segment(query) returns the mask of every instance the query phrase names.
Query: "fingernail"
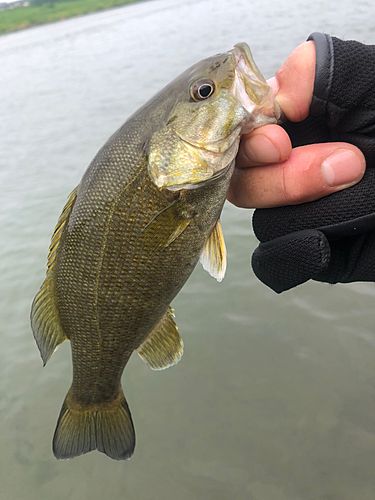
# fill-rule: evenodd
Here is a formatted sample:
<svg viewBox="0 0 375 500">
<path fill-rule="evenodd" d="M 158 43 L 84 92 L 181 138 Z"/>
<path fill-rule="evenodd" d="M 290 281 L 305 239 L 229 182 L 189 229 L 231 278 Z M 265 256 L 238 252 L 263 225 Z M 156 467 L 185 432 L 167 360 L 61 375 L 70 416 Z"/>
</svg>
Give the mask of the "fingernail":
<svg viewBox="0 0 375 500">
<path fill-rule="evenodd" d="M 280 155 L 279 151 L 271 141 L 266 135 L 258 134 L 246 140 L 245 147 L 246 155 L 250 161 L 258 163 L 277 163 L 280 159 Z"/>
<path fill-rule="evenodd" d="M 322 162 L 321 167 L 323 176 L 327 184 L 332 187 L 348 186 L 357 182 L 362 177 L 365 166 L 364 158 L 362 158 L 351 150 L 345 149 L 339 149 L 335 151 Z"/>
</svg>

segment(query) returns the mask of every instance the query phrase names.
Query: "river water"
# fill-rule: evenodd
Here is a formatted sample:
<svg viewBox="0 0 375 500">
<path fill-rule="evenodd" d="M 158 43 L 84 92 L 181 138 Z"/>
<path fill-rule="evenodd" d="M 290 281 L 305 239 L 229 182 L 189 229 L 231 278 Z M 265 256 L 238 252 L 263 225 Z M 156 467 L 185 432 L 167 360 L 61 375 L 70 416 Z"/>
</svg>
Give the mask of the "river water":
<svg viewBox="0 0 375 500">
<path fill-rule="evenodd" d="M 121 500 L 243 500 L 375 500 L 375 289 L 372 283 L 333 287 L 312 282 L 278 297 L 256 280 L 249 266 L 250 253 L 257 245 L 250 226 L 251 212 L 226 205 L 223 220 L 230 261 L 225 282 L 218 284 L 198 267 L 174 303 L 178 322 L 185 341 L 185 355 L 179 366 L 161 373 L 150 372 L 135 355 L 125 371 L 124 384 L 136 427 L 138 441 L 135 456 L 128 462 L 115 462 L 96 452 L 70 461 L 56 462 L 51 451 L 51 440 L 57 416 L 71 378 L 70 348 L 64 344 L 43 369 L 29 326 L 30 303 L 43 277 L 50 235 L 68 193 L 76 185 L 96 151 L 135 109 L 187 66 L 205 56 L 230 48 L 236 41 L 248 41 L 263 72 L 270 77 L 292 48 L 313 31 L 325 31 L 341 37 L 375 43 L 373 2 L 341 0 L 339 8 L 334 2 L 243 0 L 221 1 L 155 0 L 0 37 L 0 241 L 0 500 Z"/>
</svg>

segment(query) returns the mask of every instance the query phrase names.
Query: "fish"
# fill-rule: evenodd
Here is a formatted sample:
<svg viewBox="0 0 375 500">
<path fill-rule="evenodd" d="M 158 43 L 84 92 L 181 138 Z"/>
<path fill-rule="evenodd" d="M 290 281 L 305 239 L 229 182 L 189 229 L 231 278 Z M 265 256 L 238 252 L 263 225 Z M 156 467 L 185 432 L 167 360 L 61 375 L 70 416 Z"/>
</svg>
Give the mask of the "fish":
<svg viewBox="0 0 375 500">
<path fill-rule="evenodd" d="M 183 344 L 171 304 L 200 259 L 205 270 L 220 282 L 225 275 L 227 257 L 220 217 L 233 171 L 241 135 L 265 124 L 278 122 L 279 112 L 272 90 L 256 65 L 247 44 L 239 43 L 230 50 L 207 58 L 189 68 L 164 88 L 130 117 L 109 139 L 91 162 L 78 186 L 72 191 L 57 223 L 50 245 L 45 279 L 32 304 L 31 327 L 44 364 L 63 341 L 69 338 L 72 355 L 72 382 L 62 406 L 53 439 L 53 453 L 57 459 L 71 458 L 96 450 L 115 460 L 130 459 L 135 449 L 135 430 L 121 381 L 124 369 L 134 351 L 152 370 L 161 370 L 176 364 L 183 355 Z"/>
</svg>

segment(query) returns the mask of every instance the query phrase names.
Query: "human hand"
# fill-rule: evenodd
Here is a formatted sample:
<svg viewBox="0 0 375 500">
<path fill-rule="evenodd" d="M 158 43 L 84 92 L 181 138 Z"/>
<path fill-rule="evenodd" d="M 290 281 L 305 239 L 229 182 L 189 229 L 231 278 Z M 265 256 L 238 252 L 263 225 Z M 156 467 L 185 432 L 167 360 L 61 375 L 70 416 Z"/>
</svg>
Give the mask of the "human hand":
<svg viewBox="0 0 375 500">
<path fill-rule="evenodd" d="M 363 176 L 365 169 L 365 160 L 361 151 L 351 144 L 341 142 L 321 143 L 293 148 L 288 133 L 279 125 L 266 125 L 243 137 L 241 143 L 228 196 L 229 201 L 242 208 L 262 208 L 301 203 L 314 200 L 357 183 Z M 315 73 L 316 53 L 314 41 L 307 41 L 298 46 L 290 55 L 273 78 L 269 82 L 274 91 L 277 100 L 286 119 L 292 122 L 299 122 L 307 118 L 313 94 Z"/>
<path fill-rule="evenodd" d="M 250 136 L 242 145 L 235 176 L 229 196 L 238 206 L 281 208 L 262 208 L 255 211 L 253 219 L 254 232 L 261 242 L 253 255 L 252 266 L 258 278 L 278 293 L 311 279 L 332 283 L 358 281 L 375 281 L 375 92 L 375 47 L 352 41 L 344 41 L 321 34 L 313 34 L 311 42 L 304 43 L 293 52 L 276 76 L 279 87 L 277 98 L 286 117 L 282 127 L 265 128 L 255 131 L 259 135 L 266 130 L 267 138 L 273 140 L 283 161 L 263 166 L 265 157 L 246 162 L 246 156 L 253 155 L 257 148 L 247 149 L 253 140 Z M 368 167 L 361 182 L 353 186 L 363 175 L 366 160 Z M 294 148 L 291 153 L 287 140 L 290 136 Z M 340 155 L 337 162 L 332 162 L 334 152 Z"/>
</svg>

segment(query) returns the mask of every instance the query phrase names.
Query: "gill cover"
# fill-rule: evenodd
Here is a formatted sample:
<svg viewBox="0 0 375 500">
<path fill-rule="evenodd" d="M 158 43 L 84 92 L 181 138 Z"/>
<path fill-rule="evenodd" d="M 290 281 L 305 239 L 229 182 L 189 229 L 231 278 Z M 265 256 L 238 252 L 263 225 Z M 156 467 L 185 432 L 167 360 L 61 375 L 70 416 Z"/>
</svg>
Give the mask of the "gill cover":
<svg viewBox="0 0 375 500">
<path fill-rule="evenodd" d="M 153 135 L 150 144 L 149 162 L 148 167 L 151 178 L 158 188 L 171 188 L 178 186 L 200 183 L 212 177 L 213 170 L 201 154 L 199 149 L 181 139 L 171 127 L 165 127 Z"/>
</svg>

